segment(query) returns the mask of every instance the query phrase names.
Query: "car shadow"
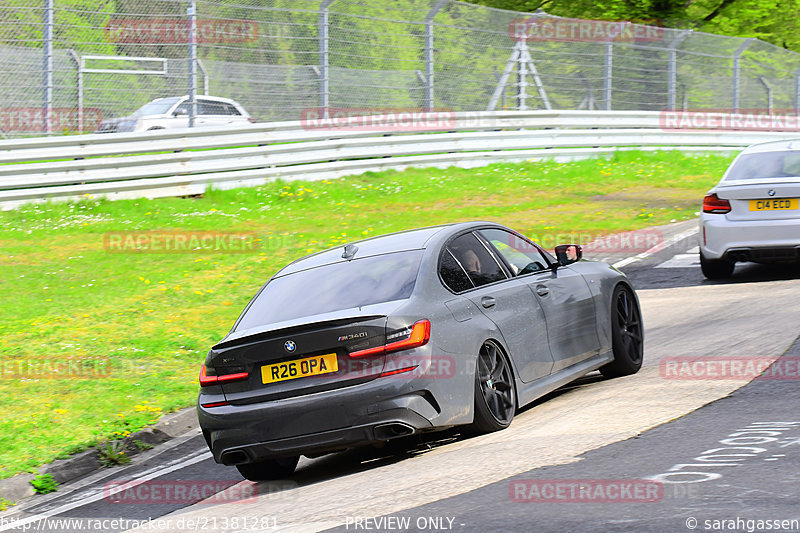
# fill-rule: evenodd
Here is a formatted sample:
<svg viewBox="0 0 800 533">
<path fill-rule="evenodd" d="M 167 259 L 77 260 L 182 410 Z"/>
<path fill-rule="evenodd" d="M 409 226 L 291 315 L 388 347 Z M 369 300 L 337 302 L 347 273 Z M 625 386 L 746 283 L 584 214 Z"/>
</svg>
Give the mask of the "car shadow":
<svg viewBox="0 0 800 533">
<path fill-rule="evenodd" d="M 311 485 L 328 480 L 346 476 L 397 463 L 435 450 L 454 443 L 463 441 L 478 436 L 461 427 L 456 427 L 445 430 L 409 436 L 392 440 L 379 447 L 370 446 L 345 450 L 325 455 L 300 464 L 296 472 L 286 480 L 294 483 L 287 485 L 287 490 L 297 485 L 302 486 Z M 598 372 L 593 372 L 555 390 L 517 411 L 517 417 L 531 408 L 575 389 L 607 379 Z M 271 486 L 270 491 L 276 490 Z"/>
</svg>

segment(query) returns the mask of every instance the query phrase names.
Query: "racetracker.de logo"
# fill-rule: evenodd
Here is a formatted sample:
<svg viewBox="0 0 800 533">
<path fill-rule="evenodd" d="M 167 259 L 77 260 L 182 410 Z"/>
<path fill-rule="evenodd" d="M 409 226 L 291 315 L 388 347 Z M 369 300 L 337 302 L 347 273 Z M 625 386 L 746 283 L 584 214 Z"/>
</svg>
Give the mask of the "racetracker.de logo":
<svg viewBox="0 0 800 533">
<path fill-rule="evenodd" d="M 130 481 L 109 481 L 103 487 L 103 496 L 107 502 L 115 504 L 177 504 L 188 505 L 197 503 L 206 504 L 237 503 L 255 503 L 259 494 L 259 485 L 235 480 L 158 480 L 142 481 L 132 480 Z"/>
<path fill-rule="evenodd" d="M 729 110 L 662 111 L 659 118 L 660 128 L 667 132 L 690 129 L 713 130 L 779 131 L 800 131 L 800 114 L 792 110 L 747 109 L 733 113 Z"/>
<path fill-rule="evenodd" d="M 662 483 L 657 481 L 641 479 L 550 479 L 548 480 L 514 480 L 509 485 L 509 496 L 511 501 L 519 503 L 649 503 L 658 502 L 663 499 L 664 492 Z"/>
<path fill-rule="evenodd" d="M 103 29 L 105 41 L 122 44 L 185 44 L 190 42 L 189 21 L 184 18 L 122 18 L 112 17 Z M 202 44 L 228 44 L 252 42 L 257 40 L 259 35 L 259 26 L 257 21 L 248 20 L 196 19 L 196 42 Z"/>
<path fill-rule="evenodd" d="M 438 131 L 451 129 L 455 127 L 456 121 L 455 112 L 451 110 L 439 110 L 425 111 L 418 109 L 381 109 L 359 108 L 306 108 L 301 111 L 301 125 L 303 129 L 310 130 L 341 131 L 394 131 L 403 132 L 426 131 Z"/>
<path fill-rule="evenodd" d="M 664 30 L 653 21 L 640 22 L 626 21 L 605 21 L 533 16 L 529 18 L 513 19 L 509 24 L 508 32 L 510 37 L 516 41 L 559 41 L 582 42 L 648 42 L 661 41 L 664 37 Z"/>
<path fill-rule="evenodd" d="M 0 129 L 4 132 L 35 133 L 41 133 L 46 131 L 45 124 L 45 109 L 41 107 L 2 107 L 0 111 Z M 55 107 L 50 109 L 48 117 L 51 132 L 70 131 L 79 131 L 81 127 L 81 110 L 73 107 Z M 100 108 L 83 108 L 82 127 L 83 131 L 94 131 L 100 125 L 103 116 Z"/>
<path fill-rule="evenodd" d="M 665 379 L 680 380 L 800 380 L 800 357 L 784 357 L 777 359 L 766 357 L 668 357 L 660 360 L 659 364 L 661 377 Z"/>
<path fill-rule="evenodd" d="M 176 231 L 123 231 L 104 233 L 104 249 L 110 253 L 200 253 L 213 252 L 236 253 L 248 253 L 260 249 L 264 243 L 256 233 L 244 232 Z"/>
</svg>

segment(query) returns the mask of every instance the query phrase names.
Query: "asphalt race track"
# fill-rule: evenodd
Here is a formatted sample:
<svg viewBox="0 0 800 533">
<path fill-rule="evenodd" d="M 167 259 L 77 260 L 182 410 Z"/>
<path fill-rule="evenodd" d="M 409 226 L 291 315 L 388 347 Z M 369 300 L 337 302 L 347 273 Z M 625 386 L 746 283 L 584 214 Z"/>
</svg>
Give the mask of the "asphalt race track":
<svg viewBox="0 0 800 533">
<path fill-rule="evenodd" d="M 645 327 L 645 365 L 637 375 L 607 381 L 595 372 L 518 412 L 509 430 L 471 438 L 453 432 L 393 444 L 386 449 L 343 452 L 311 460 L 303 458 L 295 475 L 287 481 L 256 484 L 242 480 L 236 470 L 214 464 L 199 434 L 185 435 L 142 455 L 127 467 L 99 472 L 54 493 L 24 502 L 0 524 L 0 531 L 86 531 L 102 525 L 102 531 L 401 531 L 725 531 L 800 530 L 800 408 L 800 348 L 795 342 L 800 333 L 800 268 L 739 265 L 732 281 L 706 282 L 696 264 L 696 237 L 687 223 L 668 246 L 620 267 L 630 276 L 641 302 Z M 212 485 L 226 490 L 198 504 L 185 498 L 114 502 L 108 488 L 129 480 L 195 487 Z M 784 374 L 754 381 L 747 364 L 765 367 L 782 356 L 776 365 Z M 746 371 L 732 372 L 734 359 Z"/>
</svg>

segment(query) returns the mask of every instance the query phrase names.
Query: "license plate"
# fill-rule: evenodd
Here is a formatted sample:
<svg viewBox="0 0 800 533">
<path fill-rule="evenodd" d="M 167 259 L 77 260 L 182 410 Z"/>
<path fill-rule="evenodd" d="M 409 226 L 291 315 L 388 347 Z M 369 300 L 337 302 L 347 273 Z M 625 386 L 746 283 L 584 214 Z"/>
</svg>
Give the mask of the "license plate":
<svg viewBox="0 0 800 533">
<path fill-rule="evenodd" d="M 286 362 L 261 366 L 262 382 L 265 384 L 294 379 L 310 376 L 336 372 L 338 368 L 337 356 L 335 352 Z"/>
<path fill-rule="evenodd" d="M 755 211 L 780 210 L 794 210 L 798 209 L 799 199 L 795 198 L 790 199 L 774 199 L 750 200 L 749 205 L 749 211 Z"/>
</svg>

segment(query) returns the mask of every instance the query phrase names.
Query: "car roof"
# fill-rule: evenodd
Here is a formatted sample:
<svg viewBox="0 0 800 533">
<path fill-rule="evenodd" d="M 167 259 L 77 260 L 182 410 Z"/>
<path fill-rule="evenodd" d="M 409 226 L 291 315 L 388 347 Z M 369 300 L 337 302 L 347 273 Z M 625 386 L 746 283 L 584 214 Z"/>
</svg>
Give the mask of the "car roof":
<svg viewBox="0 0 800 533">
<path fill-rule="evenodd" d="M 449 236 L 474 227 L 494 226 L 502 227 L 496 223 L 477 221 L 475 222 L 452 223 L 406 230 L 342 244 L 342 245 L 301 258 L 291 263 L 279 271 L 276 276 L 281 276 L 316 267 L 346 260 L 342 256 L 346 246 L 355 245 L 358 249 L 352 259 L 356 259 L 388 253 L 424 249 L 433 242 L 441 242 L 434 237 L 439 236 L 446 240 Z"/>
<path fill-rule="evenodd" d="M 778 151 L 789 151 L 800 150 L 800 139 L 793 139 L 791 140 L 786 140 L 772 141 L 750 145 L 741 152 L 741 154 L 760 153 Z"/>
</svg>

